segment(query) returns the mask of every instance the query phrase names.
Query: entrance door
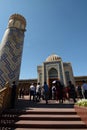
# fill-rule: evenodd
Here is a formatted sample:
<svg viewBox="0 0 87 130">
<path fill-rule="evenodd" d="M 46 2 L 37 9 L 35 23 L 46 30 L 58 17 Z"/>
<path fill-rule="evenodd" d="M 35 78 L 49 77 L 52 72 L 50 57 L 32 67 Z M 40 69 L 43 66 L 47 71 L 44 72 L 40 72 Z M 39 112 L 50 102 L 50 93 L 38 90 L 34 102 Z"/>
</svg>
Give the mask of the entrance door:
<svg viewBox="0 0 87 130">
<path fill-rule="evenodd" d="M 52 87 L 52 83 L 54 80 L 58 80 L 58 72 L 55 68 L 51 68 L 48 73 L 49 78 L 48 79 L 48 83 L 49 87 Z"/>
</svg>

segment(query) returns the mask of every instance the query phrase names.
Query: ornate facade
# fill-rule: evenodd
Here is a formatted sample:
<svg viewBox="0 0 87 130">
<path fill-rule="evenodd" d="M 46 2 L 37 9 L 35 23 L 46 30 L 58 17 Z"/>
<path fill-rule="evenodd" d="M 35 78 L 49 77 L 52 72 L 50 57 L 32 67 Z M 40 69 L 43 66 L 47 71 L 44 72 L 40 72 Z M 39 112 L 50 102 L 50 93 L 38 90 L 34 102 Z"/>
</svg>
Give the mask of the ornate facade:
<svg viewBox="0 0 87 130">
<path fill-rule="evenodd" d="M 55 54 L 53 54 L 49 56 L 43 64 L 37 67 L 38 77 L 38 82 L 40 82 L 42 86 L 43 85 L 45 80 L 47 82 L 50 87 L 51 85 L 54 80 L 58 80 L 59 79 L 66 87 L 68 83 L 68 81 L 72 80 L 71 81 L 75 84 L 75 82 L 73 74 L 72 66 L 70 62 L 64 62 L 63 63 L 62 58 Z"/>
</svg>

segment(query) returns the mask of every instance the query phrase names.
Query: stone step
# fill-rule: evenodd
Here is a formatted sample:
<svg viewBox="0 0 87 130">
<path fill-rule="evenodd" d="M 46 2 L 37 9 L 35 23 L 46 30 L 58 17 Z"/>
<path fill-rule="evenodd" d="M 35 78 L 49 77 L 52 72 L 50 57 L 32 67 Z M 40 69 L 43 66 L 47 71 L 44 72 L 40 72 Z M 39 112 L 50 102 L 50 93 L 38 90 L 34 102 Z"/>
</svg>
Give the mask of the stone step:
<svg viewBox="0 0 87 130">
<path fill-rule="evenodd" d="M 85 124 L 81 121 L 32 121 L 34 122 L 30 121 L 26 121 L 22 120 L 23 121 L 19 121 L 14 124 L 19 127 L 21 126 L 22 128 L 24 125 L 25 129 L 26 127 L 35 128 L 39 128 L 37 127 L 42 128 L 85 128 Z"/>
<path fill-rule="evenodd" d="M 32 130 L 57 130 L 55 129 L 64 130 L 68 129 L 71 130 L 85 130 L 83 129 L 87 130 L 87 128 L 85 124 L 80 118 L 75 111 L 75 109 L 73 108 L 32 108 L 34 107 L 24 110 L 16 109 L 7 110 L 4 112 L 3 113 L 1 119 L 2 117 L 2 121 L 0 125 L 1 127 L 8 128 L 6 127 L 16 130 L 29 130 L 27 129 Z"/>
<path fill-rule="evenodd" d="M 62 129 L 66 128 L 67 129 L 73 129 L 71 128 L 75 129 L 79 128 L 77 129 L 87 128 L 84 122 L 80 121 L 31 121 L 33 120 L 29 121 L 30 120 L 26 121 L 28 120 L 24 121 L 26 120 L 21 120 L 19 121 L 18 121 L 13 124 L 8 123 L 6 126 L 8 127 L 21 128 L 39 128 L 40 129 L 44 128 L 48 129 L 46 128 L 53 129 L 51 128 L 56 129 L 56 128 L 60 129 L 58 128 Z M 5 127 L 5 124 L 3 124 L 1 125 Z"/>
<path fill-rule="evenodd" d="M 7 116 L 6 118 L 6 115 L 1 118 L 4 120 L 48 120 L 46 121 L 50 120 L 49 121 L 53 120 L 54 122 L 54 120 L 57 121 L 80 121 L 81 120 L 79 116 L 77 115 L 55 115 L 51 114 L 53 115 L 49 114 L 51 115 L 45 114 L 40 114 L 42 115 L 38 114 L 40 115 L 34 114 L 29 115 L 31 114 L 24 114 L 26 115 L 12 116 Z"/>
<path fill-rule="evenodd" d="M 31 115 L 27 115 L 29 114 L 25 115 L 20 115 L 18 118 L 21 120 L 48 120 L 46 121 L 50 120 L 49 121 L 53 120 L 54 122 L 54 120 L 57 121 L 67 121 L 65 120 L 71 121 L 69 120 L 74 121 L 80 121 L 81 120 L 79 116 L 77 115 L 53 115 L 49 114 L 51 115 L 46 114 L 42 115 L 44 114 L 40 115 L 37 116 L 37 114 Z"/>
<path fill-rule="evenodd" d="M 11 114 L 9 115 L 14 114 L 14 115 L 25 114 L 51 114 L 56 115 L 57 114 L 62 115 L 60 114 L 66 115 L 71 114 L 69 115 L 77 114 L 73 108 L 66 108 L 68 109 L 64 108 L 52 109 L 53 108 L 46 109 L 48 108 L 31 108 L 33 109 L 23 110 L 7 110 L 2 113 L 5 114 Z"/>
<path fill-rule="evenodd" d="M 54 128 L 56 129 L 49 129 L 37 128 L 31 128 L 30 130 L 87 130 L 87 128 L 86 128 L 79 129 L 81 128 L 74 129 L 72 128 L 68 129 L 64 129 L 66 128 L 62 129 L 61 128 L 59 129 Z M 30 129 L 28 128 L 16 128 L 13 130 L 28 130 Z"/>
</svg>

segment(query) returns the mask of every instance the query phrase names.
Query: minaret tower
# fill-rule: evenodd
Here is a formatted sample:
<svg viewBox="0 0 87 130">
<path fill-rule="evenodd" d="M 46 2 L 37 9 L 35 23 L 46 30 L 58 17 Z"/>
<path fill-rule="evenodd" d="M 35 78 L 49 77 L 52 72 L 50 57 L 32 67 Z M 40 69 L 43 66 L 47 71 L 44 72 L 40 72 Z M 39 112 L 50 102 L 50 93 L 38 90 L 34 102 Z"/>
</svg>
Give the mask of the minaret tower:
<svg viewBox="0 0 87 130">
<path fill-rule="evenodd" d="M 21 63 L 22 55 L 23 48 L 24 36 L 25 29 L 26 25 L 26 21 L 24 17 L 19 14 L 12 14 L 14 15 L 10 16 L 8 23 L 8 26 L 3 37 L 0 47 L 0 88 L 4 87 L 5 83 L 8 82 L 11 84 L 13 81 L 17 81 L 15 82 L 18 83 L 20 72 Z"/>
</svg>

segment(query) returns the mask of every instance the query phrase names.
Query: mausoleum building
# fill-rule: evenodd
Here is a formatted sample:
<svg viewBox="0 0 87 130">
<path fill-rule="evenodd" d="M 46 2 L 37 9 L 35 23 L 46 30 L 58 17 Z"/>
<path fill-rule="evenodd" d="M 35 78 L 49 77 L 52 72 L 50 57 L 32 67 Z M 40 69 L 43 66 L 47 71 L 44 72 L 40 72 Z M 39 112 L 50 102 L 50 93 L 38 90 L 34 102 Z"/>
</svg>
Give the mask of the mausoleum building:
<svg viewBox="0 0 87 130">
<path fill-rule="evenodd" d="M 51 87 L 52 83 L 54 80 L 58 80 L 58 79 L 66 86 L 68 85 L 68 81 L 72 80 L 71 81 L 75 84 L 75 82 L 73 72 L 72 66 L 70 62 L 63 62 L 61 57 L 55 54 L 51 54 L 53 55 L 48 56 L 46 60 L 42 63 L 42 65 L 37 66 L 38 80 L 39 83 L 40 81 L 41 85 L 43 85 L 45 80 L 50 87 Z"/>
</svg>

